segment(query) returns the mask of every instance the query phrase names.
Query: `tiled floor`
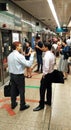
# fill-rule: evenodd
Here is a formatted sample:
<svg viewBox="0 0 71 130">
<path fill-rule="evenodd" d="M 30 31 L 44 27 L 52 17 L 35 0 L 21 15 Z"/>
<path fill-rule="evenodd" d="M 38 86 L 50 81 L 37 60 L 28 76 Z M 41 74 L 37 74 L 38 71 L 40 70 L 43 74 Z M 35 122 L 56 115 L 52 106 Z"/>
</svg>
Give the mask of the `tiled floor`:
<svg viewBox="0 0 71 130">
<path fill-rule="evenodd" d="M 45 106 L 44 110 L 42 110 L 38 112 L 33 112 L 33 108 L 34 108 L 38 105 L 39 99 L 39 89 L 40 81 L 42 74 L 38 74 L 33 72 L 33 74 L 32 78 L 26 79 L 26 94 L 25 92 L 26 97 L 26 101 L 30 106 L 30 108 L 26 110 L 22 111 L 19 111 L 19 96 L 17 97 L 18 105 L 14 110 L 11 110 L 10 105 L 10 98 L 5 98 L 3 95 L 3 87 L 0 88 L 0 130 L 71 130 L 71 75 L 69 75 L 67 80 L 66 80 L 64 84 L 53 84 L 52 87 L 53 91 L 52 100 L 52 105 L 51 107 L 47 106 Z"/>
</svg>

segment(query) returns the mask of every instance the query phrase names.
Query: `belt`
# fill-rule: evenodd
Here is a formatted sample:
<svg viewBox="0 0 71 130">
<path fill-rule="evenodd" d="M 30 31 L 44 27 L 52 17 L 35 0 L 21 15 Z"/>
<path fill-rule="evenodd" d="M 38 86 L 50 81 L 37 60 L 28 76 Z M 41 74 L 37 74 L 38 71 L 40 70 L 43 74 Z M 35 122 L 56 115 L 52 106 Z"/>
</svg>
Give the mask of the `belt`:
<svg viewBox="0 0 71 130">
<path fill-rule="evenodd" d="M 11 75 L 18 76 L 24 76 L 24 74 L 16 74 L 10 73 Z"/>
</svg>

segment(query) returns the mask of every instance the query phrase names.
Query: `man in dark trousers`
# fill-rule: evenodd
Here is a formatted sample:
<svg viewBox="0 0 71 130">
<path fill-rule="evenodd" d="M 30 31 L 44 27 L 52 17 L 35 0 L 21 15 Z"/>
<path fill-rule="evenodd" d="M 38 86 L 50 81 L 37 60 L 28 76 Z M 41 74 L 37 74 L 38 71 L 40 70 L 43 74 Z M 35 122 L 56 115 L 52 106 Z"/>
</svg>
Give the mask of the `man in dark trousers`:
<svg viewBox="0 0 71 130">
<path fill-rule="evenodd" d="M 36 38 L 36 42 L 35 47 L 37 59 L 37 70 L 34 72 L 38 72 L 42 73 L 42 65 L 43 67 L 42 55 L 43 43 L 42 44 L 41 39 L 39 35 L 37 35 Z"/>
<path fill-rule="evenodd" d="M 8 57 L 8 66 L 10 75 L 11 85 L 11 108 L 13 109 L 17 106 L 16 97 L 16 89 L 18 89 L 20 96 L 20 110 L 24 110 L 29 108 L 30 107 L 29 105 L 25 103 L 25 81 L 24 72 L 25 66 L 30 67 L 32 65 L 34 57 L 34 55 L 33 51 L 30 57 L 30 60 L 28 61 L 26 60 L 24 54 L 23 56 L 22 48 L 22 44 L 19 42 L 14 42 L 13 45 L 13 52 L 10 53 Z"/>
<path fill-rule="evenodd" d="M 55 62 L 55 57 L 53 53 L 51 51 L 51 45 L 47 43 L 44 43 L 44 48 L 43 46 L 45 53 L 45 54 L 43 58 L 43 73 L 42 78 L 40 84 L 40 99 L 39 104 L 35 109 L 34 107 L 33 111 L 38 111 L 42 109 L 44 109 L 45 101 L 45 93 L 47 88 L 47 100 L 46 104 L 51 105 L 52 91 L 52 81 L 54 68 Z"/>
</svg>

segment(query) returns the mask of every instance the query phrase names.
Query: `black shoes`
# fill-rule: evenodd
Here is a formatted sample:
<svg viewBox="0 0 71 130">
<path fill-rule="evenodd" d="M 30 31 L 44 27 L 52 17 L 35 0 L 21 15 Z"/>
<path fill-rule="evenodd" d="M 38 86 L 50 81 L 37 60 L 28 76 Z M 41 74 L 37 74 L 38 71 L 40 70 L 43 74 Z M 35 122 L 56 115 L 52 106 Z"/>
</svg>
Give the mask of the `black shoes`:
<svg viewBox="0 0 71 130">
<path fill-rule="evenodd" d="M 21 108 L 20 106 L 20 111 L 27 109 L 31 106 L 28 105 L 27 104 L 23 105 Z M 16 109 L 14 108 L 18 105 L 17 101 L 14 105 L 12 104 L 11 103 L 11 108 L 14 109 Z"/>
<path fill-rule="evenodd" d="M 38 111 L 44 109 L 44 106 L 39 106 L 41 105 L 37 106 L 37 107 L 32 110 L 34 111 Z"/>
<path fill-rule="evenodd" d="M 44 104 L 47 105 L 51 106 L 51 103 L 50 103 L 46 101 L 45 100 Z"/>
<path fill-rule="evenodd" d="M 13 106 L 11 103 L 11 108 L 14 109 L 16 109 L 14 108 L 18 105 L 17 101 Z"/>
<path fill-rule="evenodd" d="M 21 108 L 20 106 L 20 111 L 22 111 L 29 108 L 30 106 L 27 104 L 23 105 Z"/>
</svg>

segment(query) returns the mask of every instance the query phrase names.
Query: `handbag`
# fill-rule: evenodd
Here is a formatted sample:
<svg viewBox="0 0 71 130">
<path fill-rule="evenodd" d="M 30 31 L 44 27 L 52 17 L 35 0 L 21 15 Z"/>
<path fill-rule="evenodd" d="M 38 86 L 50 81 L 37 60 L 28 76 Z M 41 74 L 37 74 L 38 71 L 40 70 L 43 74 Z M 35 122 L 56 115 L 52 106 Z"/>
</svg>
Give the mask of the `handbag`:
<svg viewBox="0 0 71 130">
<path fill-rule="evenodd" d="M 62 72 L 57 70 L 58 69 L 54 69 L 53 73 L 53 77 L 52 82 L 55 83 L 60 83 L 64 84 L 64 76 Z"/>
<path fill-rule="evenodd" d="M 11 97 L 11 82 L 9 82 L 9 84 L 4 86 L 4 96 L 7 97 Z M 16 96 L 20 95 L 19 94 L 19 92 L 17 88 L 16 90 Z"/>
</svg>

